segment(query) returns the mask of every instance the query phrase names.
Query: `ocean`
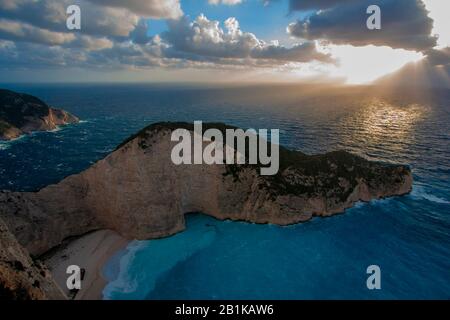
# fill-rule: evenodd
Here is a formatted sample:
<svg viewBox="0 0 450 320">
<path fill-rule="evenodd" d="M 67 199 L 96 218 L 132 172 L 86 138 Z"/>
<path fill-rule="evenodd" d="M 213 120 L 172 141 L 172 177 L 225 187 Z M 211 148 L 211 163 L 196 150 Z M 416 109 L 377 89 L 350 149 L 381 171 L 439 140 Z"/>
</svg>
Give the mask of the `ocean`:
<svg viewBox="0 0 450 320">
<path fill-rule="evenodd" d="M 66 109 L 83 119 L 79 124 L 66 126 L 52 132 L 37 133 L 9 142 L 0 142 L 0 189 L 19 191 L 33 191 L 56 182 L 69 175 L 80 172 L 115 149 L 121 141 L 150 123 L 161 121 L 218 121 L 245 128 L 280 129 L 280 144 L 311 154 L 344 149 L 372 160 L 411 165 L 414 177 L 413 191 L 410 195 L 358 204 L 341 215 L 325 218 L 316 218 L 306 223 L 285 227 L 216 220 L 201 213 L 188 215 L 186 231 L 165 239 L 131 242 L 126 249 L 116 254 L 103 269 L 108 282 L 103 293 L 105 299 L 450 299 L 450 90 L 431 91 L 421 94 L 411 90 L 375 90 L 369 87 L 343 88 L 330 88 L 318 86 L 278 86 L 227 88 L 174 85 L 127 84 L 72 85 L 1 85 L 1 87 L 38 96 L 51 105 Z M 377 264 L 381 270 L 381 290 L 368 290 L 366 268 Z"/>
</svg>

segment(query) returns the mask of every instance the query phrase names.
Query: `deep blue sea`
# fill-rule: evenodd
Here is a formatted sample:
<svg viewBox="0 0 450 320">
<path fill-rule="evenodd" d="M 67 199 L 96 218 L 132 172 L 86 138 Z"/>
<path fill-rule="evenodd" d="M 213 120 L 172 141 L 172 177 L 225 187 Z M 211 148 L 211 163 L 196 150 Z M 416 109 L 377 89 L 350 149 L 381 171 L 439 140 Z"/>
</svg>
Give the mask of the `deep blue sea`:
<svg viewBox="0 0 450 320">
<path fill-rule="evenodd" d="M 81 117 L 82 123 L 66 126 L 53 132 L 36 133 L 14 141 L 0 143 L 0 189 L 32 191 L 57 182 L 68 175 L 80 172 L 112 151 L 120 142 L 146 125 L 159 121 L 220 121 L 246 128 L 280 128 L 281 144 L 310 154 L 345 149 L 374 160 L 411 165 L 415 181 L 412 194 L 406 196 L 359 204 L 342 215 L 314 219 L 307 223 L 286 227 L 215 220 L 201 213 L 187 216 L 187 230 L 169 238 L 147 241 L 133 241 L 107 263 L 103 271 L 109 282 L 104 291 L 104 299 L 430 299 L 450 299 L 450 91 L 435 92 L 427 99 L 416 101 L 404 92 L 387 96 L 356 90 L 312 90 L 300 87 L 284 88 L 207 88 L 177 85 L 1 85 L 7 88 L 36 95 L 53 106 L 61 107 Z M 366 286 L 366 267 L 377 264 L 381 269 L 381 290 L 368 290 Z"/>
</svg>

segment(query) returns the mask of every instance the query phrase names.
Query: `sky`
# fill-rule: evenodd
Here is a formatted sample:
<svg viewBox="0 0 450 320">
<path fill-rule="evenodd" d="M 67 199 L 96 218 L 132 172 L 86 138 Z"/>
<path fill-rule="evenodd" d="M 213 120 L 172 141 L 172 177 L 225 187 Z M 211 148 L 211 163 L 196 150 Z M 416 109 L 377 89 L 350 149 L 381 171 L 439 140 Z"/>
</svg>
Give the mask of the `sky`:
<svg viewBox="0 0 450 320">
<path fill-rule="evenodd" d="M 450 63 L 450 20 L 448 16 L 450 1 L 438 0 L 145 0 L 0 0 L 0 82 L 135 82 L 144 81 L 167 82 L 263 82 L 334 81 L 356 84 L 369 83 L 409 64 L 425 62 L 428 68 L 444 67 L 448 72 Z M 367 6 L 377 4 L 381 10 L 381 30 L 369 30 L 366 26 Z M 66 8 L 74 3 L 81 8 L 81 30 L 68 30 Z"/>
</svg>

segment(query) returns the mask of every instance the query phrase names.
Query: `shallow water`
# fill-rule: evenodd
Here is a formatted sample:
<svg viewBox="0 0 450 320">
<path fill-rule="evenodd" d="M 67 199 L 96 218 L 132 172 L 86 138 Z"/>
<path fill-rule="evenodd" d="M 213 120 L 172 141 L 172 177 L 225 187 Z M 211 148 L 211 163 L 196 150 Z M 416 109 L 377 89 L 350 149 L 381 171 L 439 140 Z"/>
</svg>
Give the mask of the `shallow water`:
<svg viewBox="0 0 450 320">
<path fill-rule="evenodd" d="M 38 133 L 10 142 L 0 144 L 0 189 L 31 191 L 56 182 L 66 176 L 81 171 L 113 150 L 118 143 L 147 124 L 158 121 L 220 121 L 246 128 L 279 128 L 283 145 L 310 153 L 344 149 L 374 160 L 411 165 L 415 179 L 414 190 L 410 195 L 358 205 L 341 215 L 288 227 L 218 221 L 203 215 L 187 216 L 187 230 L 170 238 L 130 243 L 127 251 L 120 253 L 105 266 L 105 273 L 110 281 L 104 292 L 106 299 L 123 299 L 270 298 L 276 299 L 351 298 L 361 299 L 374 298 L 450 298 L 450 96 L 447 91 L 426 102 L 407 101 L 403 94 L 393 99 L 351 93 L 316 95 L 305 98 L 300 90 L 263 93 L 257 89 L 202 90 L 195 88 L 155 86 L 9 86 L 13 89 L 37 95 L 53 105 L 62 107 L 83 119 L 82 123 L 64 127 L 55 132 Z M 382 290 L 371 291 L 366 288 L 366 267 L 373 264 L 380 265 L 382 274 Z"/>
</svg>

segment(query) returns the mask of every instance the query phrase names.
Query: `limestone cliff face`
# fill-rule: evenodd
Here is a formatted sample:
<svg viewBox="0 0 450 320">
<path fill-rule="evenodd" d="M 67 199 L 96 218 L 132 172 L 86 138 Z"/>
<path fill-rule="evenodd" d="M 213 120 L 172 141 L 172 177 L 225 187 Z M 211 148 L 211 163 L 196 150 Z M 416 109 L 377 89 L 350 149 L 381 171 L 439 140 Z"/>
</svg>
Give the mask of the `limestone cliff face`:
<svg viewBox="0 0 450 320">
<path fill-rule="evenodd" d="M 27 251 L 19 244 L 15 238 L 9 231 L 4 223 L 0 218 L 0 300 L 5 299 L 12 300 L 61 299 L 65 299 L 65 296 L 52 279 L 50 272 L 40 263 L 31 259 Z"/>
<path fill-rule="evenodd" d="M 78 118 L 63 110 L 50 107 L 38 98 L 25 94 L 17 93 L 12 91 L 0 89 L 0 140 L 9 140 L 34 131 L 43 131 L 52 130 L 61 125 L 79 122 Z"/>
<path fill-rule="evenodd" d="M 243 220 L 258 223 L 291 224 L 309 220 L 314 216 L 328 216 L 342 212 L 360 200 L 364 201 L 409 193 L 412 185 L 412 176 L 409 168 L 405 166 L 375 163 L 342 151 L 313 156 L 280 148 L 280 172 L 274 176 L 260 176 L 258 167 L 249 165 L 173 165 L 170 156 L 174 142 L 170 141 L 171 131 L 179 126 L 190 126 L 186 124 L 156 124 L 148 127 L 127 141 L 111 154 L 82 173 L 68 177 L 59 183 L 45 188 L 36 193 L 0 192 L 0 215 L 21 244 L 33 254 L 40 254 L 57 245 L 65 238 L 96 229 L 106 228 L 114 230 L 128 238 L 147 239 L 167 236 L 183 230 L 185 226 L 184 213 L 202 212 L 220 219 Z"/>
</svg>

